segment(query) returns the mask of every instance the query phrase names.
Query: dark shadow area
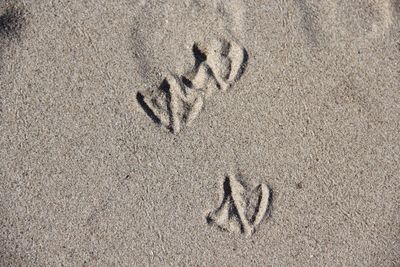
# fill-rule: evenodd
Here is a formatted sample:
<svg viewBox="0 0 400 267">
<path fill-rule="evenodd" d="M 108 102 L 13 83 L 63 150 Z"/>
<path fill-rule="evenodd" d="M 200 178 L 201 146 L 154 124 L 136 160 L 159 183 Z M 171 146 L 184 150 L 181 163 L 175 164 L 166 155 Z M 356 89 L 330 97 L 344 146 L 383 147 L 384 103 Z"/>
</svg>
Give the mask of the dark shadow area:
<svg viewBox="0 0 400 267">
<path fill-rule="evenodd" d="M 196 43 L 195 43 L 192 48 L 193 54 L 195 58 L 195 64 L 194 69 L 197 69 L 200 65 L 203 62 L 207 60 L 207 58 L 206 54 L 202 52 L 199 48 Z"/>
<path fill-rule="evenodd" d="M 211 225 L 215 225 L 217 227 L 221 229 L 224 229 L 218 225 L 214 223 L 214 221 L 212 217 L 213 212 L 211 212 L 207 215 L 206 220 L 207 224 L 211 226 Z"/>
<path fill-rule="evenodd" d="M 224 206 L 227 201 L 229 201 L 229 197 L 231 197 L 232 192 L 230 183 L 229 178 L 227 175 L 223 183 L 223 198 L 220 205 L 216 211 L 217 212 L 221 210 Z M 207 217 L 206 220 L 208 224 L 214 224 L 211 214 L 215 212 L 211 212 Z M 232 210 L 230 206 L 228 214 L 228 216 L 234 216 L 235 214 L 235 210 Z M 225 230 L 223 228 L 217 225 L 220 229 L 221 229 Z"/>
<path fill-rule="evenodd" d="M 256 218 L 258 213 L 259 213 L 260 209 L 260 204 L 262 200 L 262 195 L 260 191 L 260 194 L 258 194 L 257 205 L 255 207 L 254 212 L 250 219 L 249 220 L 250 223 L 253 224 L 254 224 Z M 259 193 L 257 192 L 261 190 L 261 185 L 257 186 L 255 190 L 254 191 L 254 192 Z"/>
<path fill-rule="evenodd" d="M 167 94 L 169 93 L 170 86 L 167 80 L 165 78 L 161 83 L 159 87 L 160 90 Z"/>
<path fill-rule="evenodd" d="M 268 185 L 269 192 L 269 196 L 268 205 L 266 211 L 265 218 L 268 218 L 272 216 L 272 209 L 273 205 L 272 207 L 273 199 L 273 191 L 271 187 L 269 186 Z"/>
<path fill-rule="evenodd" d="M 190 88 L 194 87 L 193 86 L 192 82 L 187 78 L 185 76 L 181 76 L 182 83 L 187 87 Z"/>
<path fill-rule="evenodd" d="M 137 96 L 137 100 L 147 115 L 157 124 L 161 124 L 161 119 L 155 114 L 151 108 L 146 102 L 144 93 L 138 91 Z M 171 100 L 170 85 L 166 79 L 164 79 L 160 85 L 157 90 L 159 90 L 165 94 L 166 98 L 167 110 L 169 117 L 171 123 L 172 119 Z M 167 129 L 172 132 L 174 130 L 171 124 L 165 127 L 167 128 Z"/>
<path fill-rule="evenodd" d="M 20 44 L 21 40 L 21 35 L 22 31 L 25 27 L 26 23 L 25 15 L 21 6 L 15 3 L 20 1 L 0 0 L 0 69 L 2 69 L 4 65 L 3 60 L 5 60 L 5 54 L 13 55 L 12 51 L 8 51 L 12 44 Z"/>
<path fill-rule="evenodd" d="M 169 124 L 166 128 L 172 133 L 174 133 L 174 127 L 173 129 L 174 121 L 178 118 L 174 118 L 172 108 L 171 101 L 172 103 L 172 97 L 170 87 L 170 85 L 166 79 L 164 79 L 159 88 L 159 90 L 163 91 L 166 96 L 167 111 L 169 118 Z"/>
<path fill-rule="evenodd" d="M 223 184 L 224 196 L 224 200 L 230 196 L 231 196 L 232 192 L 230 181 L 229 177 L 227 176 L 226 176 Z"/>
<path fill-rule="evenodd" d="M 245 71 L 247 67 L 249 58 L 249 55 L 246 49 L 243 49 L 243 53 L 244 53 L 243 57 L 243 61 L 239 70 L 238 71 L 237 75 L 234 80 L 235 80 L 235 82 L 239 80 Z"/>
<path fill-rule="evenodd" d="M 138 102 L 142 107 L 145 112 L 156 124 L 160 124 L 161 123 L 160 120 L 154 113 L 151 109 L 146 103 L 144 100 L 144 95 L 140 92 L 138 92 L 137 95 L 137 100 Z"/>
<path fill-rule="evenodd" d="M 14 6 L 8 6 L 4 8 L 4 12 L 0 14 L 0 38 L 4 39 L 5 38 L 14 39 L 12 38 L 17 38 L 20 36 L 20 32 L 24 26 L 25 24 L 25 20 L 24 15 L 22 9 L 18 8 Z"/>
</svg>

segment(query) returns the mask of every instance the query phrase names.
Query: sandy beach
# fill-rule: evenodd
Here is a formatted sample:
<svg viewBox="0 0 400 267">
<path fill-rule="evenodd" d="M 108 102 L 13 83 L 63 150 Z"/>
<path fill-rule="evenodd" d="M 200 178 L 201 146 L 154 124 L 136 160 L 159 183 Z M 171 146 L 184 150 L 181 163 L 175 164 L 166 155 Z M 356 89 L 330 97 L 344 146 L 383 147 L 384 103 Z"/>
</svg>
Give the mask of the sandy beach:
<svg viewBox="0 0 400 267">
<path fill-rule="evenodd" d="M 400 0 L 317 1 L 313 0 L 246 1 L 242 0 L 126 0 L 52 1 L 3 0 L 0 6 L 0 266 L 394 266 L 400 265 Z"/>
</svg>

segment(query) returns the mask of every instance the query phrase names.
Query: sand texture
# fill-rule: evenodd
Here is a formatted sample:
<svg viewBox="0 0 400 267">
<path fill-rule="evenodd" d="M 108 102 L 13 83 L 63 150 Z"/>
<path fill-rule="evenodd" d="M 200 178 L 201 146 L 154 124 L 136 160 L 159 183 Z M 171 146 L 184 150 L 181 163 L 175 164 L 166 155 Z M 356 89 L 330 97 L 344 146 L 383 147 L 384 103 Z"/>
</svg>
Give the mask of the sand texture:
<svg viewBox="0 0 400 267">
<path fill-rule="evenodd" d="M 37 1 L 19 0 L 0 0 L 0 266 L 400 266 L 400 0 L 293 0 L 255 1 L 233 0 L 123 0 L 117 1 L 95 0 L 82 1 L 60 0 Z"/>
</svg>

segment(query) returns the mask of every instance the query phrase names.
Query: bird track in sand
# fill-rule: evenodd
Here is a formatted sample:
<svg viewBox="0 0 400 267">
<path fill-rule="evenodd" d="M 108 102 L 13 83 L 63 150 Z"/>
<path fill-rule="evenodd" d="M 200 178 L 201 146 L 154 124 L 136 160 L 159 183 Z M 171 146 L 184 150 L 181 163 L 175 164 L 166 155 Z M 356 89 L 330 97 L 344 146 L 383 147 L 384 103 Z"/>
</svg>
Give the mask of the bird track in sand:
<svg viewBox="0 0 400 267">
<path fill-rule="evenodd" d="M 204 102 L 207 99 L 216 91 L 227 91 L 234 83 L 238 81 L 244 72 L 248 61 L 248 54 L 246 50 L 235 42 L 222 39 L 213 38 L 208 43 L 195 43 L 192 48 L 195 59 L 195 65 L 191 70 L 180 76 L 168 72 L 161 84 L 157 89 L 137 93 L 137 100 L 147 114 L 154 122 L 163 126 L 173 133 L 177 134 L 186 126 L 190 126 L 203 108 Z"/>
<path fill-rule="evenodd" d="M 209 213 L 206 219 L 209 225 L 214 225 L 223 230 L 230 232 L 243 234 L 247 237 L 251 236 L 266 216 L 272 201 L 272 192 L 268 186 L 262 183 L 250 190 L 239 180 L 233 175 L 227 175 L 223 183 L 223 197 L 220 206 L 214 211 Z"/>
</svg>

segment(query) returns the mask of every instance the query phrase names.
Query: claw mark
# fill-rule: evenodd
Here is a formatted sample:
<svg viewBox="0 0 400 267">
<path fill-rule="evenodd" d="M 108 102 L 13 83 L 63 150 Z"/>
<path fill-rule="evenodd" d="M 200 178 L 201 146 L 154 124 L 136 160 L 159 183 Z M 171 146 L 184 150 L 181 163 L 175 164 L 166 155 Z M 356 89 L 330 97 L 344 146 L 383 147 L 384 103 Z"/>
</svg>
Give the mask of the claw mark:
<svg viewBox="0 0 400 267">
<path fill-rule="evenodd" d="M 203 106 L 203 99 L 206 99 L 218 88 L 225 91 L 237 81 L 243 73 L 248 61 L 248 55 L 245 49 L 235 43 L 219 39 L 213 39 L 207 44 L 193 44 L 193 52 L 195 59 L 195 66 L 190 72 L 180 77 L 168 73 L 160 86 L 155 90 L 149 90 L 145 92 L 139 92 L 137 95 L 137 100 L 149 117 L 156 123 L 164 126 L 172 132 L 177 134 L 186 126 L 190 126 L 194 120 L 199 114 Z"/>
<path fill-rule="evenodd" d="M 241 182 L 236 179 L 235 176 L 230 175 L 226 177 L 223 185 L 224 195 L 222 202 L 219 208 L 212 212 L 207 217 L 207 222 L 212 225 L 215 225 L 224 230 L 231 232 L 235 232 L 244 234 L 247 237 L 251 236 L 255 231 L 257 227 L 263 220 L 270 204 L 270 198 L 271 194 L 269 188 L 263 184 L 258 185 L 254 190 L 248 193 L 246 189 Z M 252 204 L 252 197 L 257 196 L 256 202 Z"/>
</svg>

